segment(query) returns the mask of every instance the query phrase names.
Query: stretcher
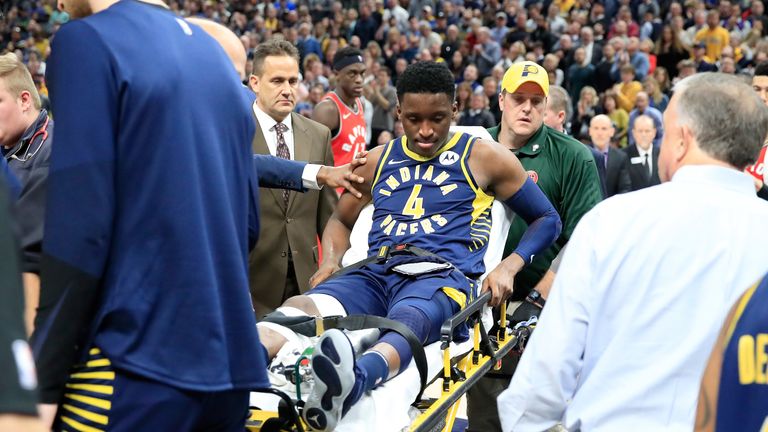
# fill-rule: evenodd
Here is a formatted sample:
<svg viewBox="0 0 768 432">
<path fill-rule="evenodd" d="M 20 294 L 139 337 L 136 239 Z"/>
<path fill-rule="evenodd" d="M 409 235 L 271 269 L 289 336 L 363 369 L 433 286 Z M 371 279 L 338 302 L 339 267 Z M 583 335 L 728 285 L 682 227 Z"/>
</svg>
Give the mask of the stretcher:
<svg viewBox="0 0 768 432">
<path fill-rule="evenodd" d="M 524 325 L 513 329 L 506 320 L 506 305 L 502 306 L 498 331 L 489 336 L 488 331 L 492 326 L 492 314 L 487 305 L 491 293 L 478 296 L 461 311 L 445 322 L 441 329 L 441 340 L 423 348 L 427 365 L 427 383 L 440 379 L 442 391 L 438 398 L 415 400 L 421 393 L 421 376 L 414 361 L 399 375 L 372 391 L 355 404 L 337 426 L 336 431 L 373 431 L 378 432 L 451 430 L 461 398 L 484 374 L 500 365 L 501 359 L 515 347 L 519 339 L 524 339 L 530 328 Z M 309 429 L 301 420 L 302 398 L 309 394 L 311 384 L 302 381 L 309 367 L 311 340 L 301 339 L 292 347 L 284 347 L 273 364 L 283 364 L 288 373 L 270 374 L 273 387 L 253 392 L 251 396 L 251 415 L 246 428 L 252 432 L 289 431 L 304 431 Z M 501 260 L 506 237 L 513 213 L 499 202 L 494 202 L 492 209 L 492 226 L 489 245 L 484 258 L 487 273 L 493 270 Z M 342 260 L 342 265 L 346 266 L 366 258 L 368 250 L 367 240 L 372 222 L 373 207 L 369 205 L 361 213 L 350 237 L 351 247 Z M 360 330 L 347 333 L 359 353 L 378 336 L 377 330 Z M 323 316 L 342 314 L 343 308 L 328 296 L 312 297 Z M 470 338 L 462 342 L 454 340 L 454 328 L 465 322 L 470 323 Z M 318 334 L 322 332 L 324 320 L 318 319 Z M 286 362 L 282 357 L 287 353 L 294 355 Z"/>
</svg>

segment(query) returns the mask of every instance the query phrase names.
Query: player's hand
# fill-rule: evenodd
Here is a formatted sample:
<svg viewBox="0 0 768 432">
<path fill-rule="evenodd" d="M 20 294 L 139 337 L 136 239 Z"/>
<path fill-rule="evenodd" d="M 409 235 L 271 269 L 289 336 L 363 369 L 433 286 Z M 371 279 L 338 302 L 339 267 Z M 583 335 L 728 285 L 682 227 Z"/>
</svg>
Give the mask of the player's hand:
<svg viewBox="0 0 768 432">
<path fill-rule="evenodd" d="M 524 264 L 523 259 L 518 255 L 513 253 L 499 264 L 485 279 L 482 286 L 481 293 L 491 290 L 492 297 L 489 303 L 490 307 L 497 307 L 509 298 L 513 291 L 513 284 L 515 275 L 523 268 Z"/>
<path fill-rule="evenodd" d="M 310 279 L 310 287 L 313 288 L 325 280 L 329 277 L 334 273 L 340 269 L 340 267 L 336 265 L 323 263 L 318 270 Z"/>
<path fill-rule="evenodd" d="M 43 432 L 50 431 L 51 428 L 44 426 L 42 421 L 37 417 L 25 415 L 13 414 L 2 414 L 0 417 L 0 432 Z"/>
<path fill-rule="evenodd" d="M 337 167 L 322 166 L 318 172 L 317 177 L 318 184 L 334 188 L 342 187 L 358 198 L 362 198 L 362 194 L 355 188 L 355 184 L 362 184 L 364 181 L 363 177 L 356 175 L 353 171 L 359 166 L 364 165 L 367 161 L 367 151 L 363 151 L 358 153 L 350 163 Z"/>
</svg>

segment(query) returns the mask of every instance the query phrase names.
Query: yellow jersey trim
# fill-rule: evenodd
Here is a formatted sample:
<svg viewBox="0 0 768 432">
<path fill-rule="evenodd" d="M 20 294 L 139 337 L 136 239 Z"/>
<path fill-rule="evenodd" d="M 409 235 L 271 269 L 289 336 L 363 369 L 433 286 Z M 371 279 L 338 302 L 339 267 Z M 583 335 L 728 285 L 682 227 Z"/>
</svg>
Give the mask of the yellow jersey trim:
<svg viewBox="0 0 768 432">
<path fill-rule="evenodd" d="M 104 415 L 95 413 L 79 408 L 73 406 L 66 403 L 62 405 L 64 409 L 73 413 L 83 418 L 98 424 L 103 425 L 108 425 L 108 417 Z"/>
<path fill-rule="evenodd" d="M 394 139 L 388 143 L 378 163 L 378 165 L 374 179 L 371 185 L 371 193 L 373 196 L 373 190 L 379 179 L 382 171 L 385 165 L 394 144 L 397 139 Z M 399 139 L 401 140 L 405 140 L 405 135 Z"/>
<path fill-rule="evenodd" d="M 66 423 L 71 427 L 78 431 L 83 432 L 103 432 L 102 430 L 88 426 L 66 416 L 62 414 L 61 420 Z"/>
<path fill-rule="evenodd" d="M 466 305 L 466 295 L 460 291 L 454 288 L 448 287 L 442 287 L 441 290 L 451 299 L 457 303 L 462 310 Z"/>
<path fill-rule="evenodd" d="M 476 139 L 475 137 L 465 146 L 464 153 L 460 159 L 461 167 L 468 184 L 475 194 L 476 196 L 472 203 L 473 209 L 471 226 L 473 226 L 477 220 L 486 210 L 490 213 L 490 207 L 492 206 L 494 198 L 483 191 L 476 183 L 468 168 L 467 161 L 469 154 L 469 150 Z"/>
<path fill-rule="evenodd" d="M 94 379 L 111 380 L 115 380 L 115 373 L 112 371 L 101 371 L 99 372 L 85 372 L 75 373 L 71 375 L 71 378 L 76 379 Z"/>
<path fill-rule="evenodd" d="M 91 360 L 86 363 L 86 367 L 101 367 L 110 366 L 111 364 L 109 360 L 105 358 L 100 359 L 92 360 Z"/>
<path fill-rule="evenodd" d="M 66 398 L 99 408 L 106 410 L 111 410 L 111 401 L 92 397 L 83 395 L 73 394 L 68 393 L 64 395 Z"/>
<path fill-rule="evenodd" d="M 746 307 L 753 295 L 760 281 L 758 281 L 744 293 L 739 302 L 737 308 L 731 321 L 727 332 L 723 342 L 723 347 L 727 346 L 743 313 Z"/>
<path fill-rule="evenodd" d="M 101 394 L 108 395 L 112 395 L 114 391 L 113 387 L 108 385 L 86 384 L 66 384 L 66 387 L 71 389 L 88 391 L 88 392 Z"/>
<path fill-rule="evenodd" d="M 464 134 L 460 132 L 454 134 L 442 148 L 437 151 L 434 155 L 430 157 L 426 157 L 418 154 L 408 149 L 407 144 L 407 140 L 405 136 L 402 137 L 401 142 L 402 148 L 405 154 L 409 157 L 417 161 L 423 162 L 431 160 L 438 156 L 444 152 L 449 150 L 455 146 L 459 140 Z"/>
</svg>

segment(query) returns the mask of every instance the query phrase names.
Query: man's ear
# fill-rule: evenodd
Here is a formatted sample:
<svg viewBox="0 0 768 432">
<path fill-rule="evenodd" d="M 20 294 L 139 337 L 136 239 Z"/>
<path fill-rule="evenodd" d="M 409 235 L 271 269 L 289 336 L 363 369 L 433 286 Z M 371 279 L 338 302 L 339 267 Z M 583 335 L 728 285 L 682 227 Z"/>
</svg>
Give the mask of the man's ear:
<svg viewBox="0 0 768 432">
<path fill-rule="evenodd" d="M 25 112 L 29 110 L 29 109 L 33 107 L 32 95 L 29 91 L 24 90 L 20 94 L 18 98 L 21 104 L 22 111 Z"/>
<path fill-rule="evenodd" d="M 396 113 L 396 119 L 399 120 L 401 119 L 401 107 L 399 103 L 399 101 L 396 106 L 395 115 Z"/>
<path fill-rule="evenodd" d="M 452 119 L 455 119 L 458 115 L 459 111 L 458 110 L 458 104 L 455 100 L 452 105 Z"/>
<path fill-rule="evenodd" d="M 681 125 L 681 139 L 679 143 L 675 144 L 674 153 L 676 162 L 678 162 L 685 158 L 697 145 L 696 140 L 690 128 L 686 125 Z"/>
<path fill-rule="evenodd" d="M 251 74 L 249 78 L 249 85 L 250 89 L 257 93 L 258 93 L 257 89 L 259 84 L 259 77 L 255 75 Z"/>
</svg>

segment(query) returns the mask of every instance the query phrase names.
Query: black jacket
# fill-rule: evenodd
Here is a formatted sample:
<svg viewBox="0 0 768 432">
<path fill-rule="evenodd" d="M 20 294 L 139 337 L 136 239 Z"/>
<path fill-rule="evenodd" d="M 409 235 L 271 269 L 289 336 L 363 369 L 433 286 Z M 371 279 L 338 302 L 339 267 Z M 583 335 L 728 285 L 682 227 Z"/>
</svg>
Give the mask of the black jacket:
<svg viewBox="0 0 768 432">
<path fill-rule="evenodd" d="M 654 147 L 651 154 L 652 164 L 652 172 L 649 177 L 647 169 L 643 165 L 639 155 L 639 151 L 635 145 L 631 145 L 624 149 L 627 156 L 628 170 L 631 183 L 631 188 L 633 191 L 660 184 L 658 169 L 659 148 Z"/>
<path fill-rule="evenodd" d="M 15 146 L 4 151 L 7 162 L 11 171 L 19 181 L 21 185 L 21 193 L 12 208 L 22 251 L 22 271 L 39 274 L 42 247 L 49 164 L 53 136 L 54 122 L 48 116 L 47 111 L 43 109 L 33 124 L 25 131 L 20 140 Z"/>
</svg>

